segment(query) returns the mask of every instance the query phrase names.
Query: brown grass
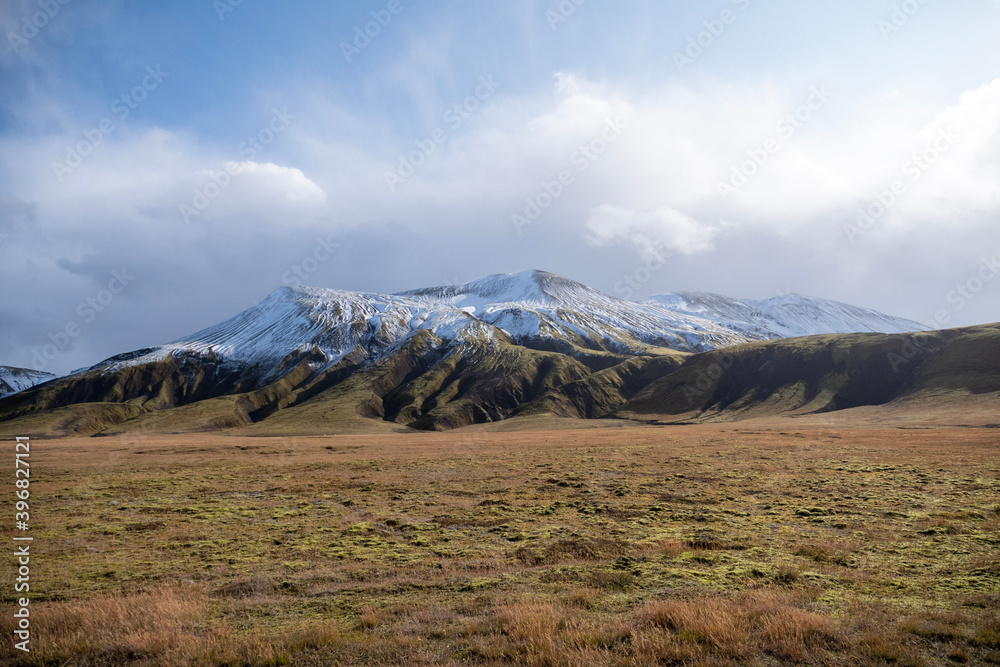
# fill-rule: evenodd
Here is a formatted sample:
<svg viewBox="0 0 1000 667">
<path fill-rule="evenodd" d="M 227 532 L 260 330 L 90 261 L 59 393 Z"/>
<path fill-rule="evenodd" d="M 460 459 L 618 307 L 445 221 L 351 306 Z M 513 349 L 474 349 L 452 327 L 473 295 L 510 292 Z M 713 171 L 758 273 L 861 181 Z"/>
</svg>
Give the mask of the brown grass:
<svg viewBox="0 0 1000 667">
<path fill-rule="evenodd" d="M 793 552 L 798 555 L 818 563 L 829 563 L 849 567 L 857 567 L 858 563 L 857 553 L 863 545 L 857 541 L 841 541 L 829 539 L 820 539 L 801 544 Z"/>
<path fill-rule="evenodd" d="M 733 600 L 721 598 L 699 598 L 688 601 L 658 601 L 649 603 L 636 613 L 637 628 L 656 628 L 668 630 L 679 643 L 690 642 L 724 657 L 738 659 L 766 653 L 799 662 L 812 658 L 817 651 L 839 646 L 845 634 L 838 624 L 830 619 L 797 607 L 787 598 L 773 593 L 755 593 Z"/>
<path fill-rule="evenodd" d="M 339 624 L 325 620 L 312 620 L 282 636 L 265 637 L 252 632 L 240 632 L 232 626 L 212 618 L 210 598 L 201 586 L 166 586 L 153 591 L 128 595 L 102 595 L 86 601 L 54 602 L 35 606 L 31 619 L 31 629 L 35 638 L 31 653 L 26 656 L 6 642 L 0 650 L 0 658 L 14 664 L 48 665 L 52 664 L 137 665 L 261 665 L 288 664 L 292 655 L 311 648 L 335 646 L 342 636 Z M 10 636 L 14 624 L 8 614 L 0 620 L 3 633 Z"/>
<path fill-rule="evenodd" d="M 37 643 L 31 658 L 36 664 L 57 663 L 88 654 L 93 656 L 96 662 L 104 664 L 118 664 L 155 656 L 165 657 L 191 654 L 197 647 L 196 627 L 209 608 L 203 591 L 191 588 L 169 587 L 152 592 L 133 595 L 110 595 L 84 601 L 57 602 L 34 605 L 31 621 L 36 637 L 45 637 L 44 642 Z M 5 614 L 2 619 L 4 634 L 9 636 L 13 629 L 11 619 Z M 6 659 L 16 655 L 5 642 Z"/>
<path fill-rule="evenodd" d="M 999 433 L 994 429 L 777 431 L 745 424 L 733 427 L 628 428 L 483 434 L 476 458 L 454 455 L 463 433 L 280 439 L 200 436 L 37 441 L 32 448 L 33 535 L 32 652 L 28 657 L 0 645 L 0 664 L 27 665 L 664 665 L 869 665 L 1000 664 L 1000 505 Z M 0 577 L 10 580 L 11 559 L 2 559 Z M 9 636 L 13 618 L 3 613 L 0 630 Z"/>
</svg>

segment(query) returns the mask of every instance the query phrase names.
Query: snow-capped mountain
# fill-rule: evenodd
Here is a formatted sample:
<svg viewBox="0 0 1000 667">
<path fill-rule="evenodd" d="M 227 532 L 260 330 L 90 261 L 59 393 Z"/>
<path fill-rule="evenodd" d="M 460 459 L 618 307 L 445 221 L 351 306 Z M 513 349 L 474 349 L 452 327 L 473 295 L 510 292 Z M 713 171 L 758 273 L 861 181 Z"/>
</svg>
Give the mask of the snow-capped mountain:
<svg viewBox="0 0 1000 667">
<path fill-rule="evenodd" d="M 262 422 L 275 432 L 328 433 L 339 428 L 370 429 L 370 420 L 420 429 L 442 429 L 497 420 L 524 413 L 586 418 L 611 414 L 644 387 L 711 350 L 753 341 L 834 332 L 899 332 L 923 329 L 919 324 L 838 303 L 793 295 L 759 301 L 744 301 L 708 294 L 684 293 L 635 302 L 615 298 L 577 282 L 543 271 L 491 276 L 462 285 L 426 288 L 389 295 L 314 288 L 280 288 L 257 304 L 223 322 L 164 345 L 131 351 L 54 381 L 51 391 L 26 390 L 0 401 L 0 424 L 71 405 L 82 406 L 52 423 L 52 432 L 90 434 L 133 428 L 178 432 L 250 427 Z"/>
<path fill-rule="evenodd" d="M 219 324 L 161 346 L 115 356 L 95 367 L 110 370 L 164 359 L 175 353 L 189 353 L 260 371 L 264 380 L 278 376 L 288 355 L 311 355 L 315 368 L 329 367 L 359 348 L 372 360 L 395 348 L 419 331 L 428 331 L 441 340 L 459 344 L 476 341 L 488 344 L 492 340 L 573 352 L 604 351 L 626 354 L 642 354 L 655 347 L 695 353 L 754 340 L 824 333 L 876 331 L 890 333 L 924 329 L 917 323 L 830 301 L 792 295 L 759 301 L 742 301 L 716 295 L 691 292 L 658 296 L 641 303 L 617 299 L 573 280 L 540 270 L 494 275 L 462 285 L 426 288 L 388 295 L 315 288 L 279 288 L 260 303 Z"/>
<path fill-rule="evenodd" d="M 264 370 L 265 380 L 279 371 L 286 356 L 297 354 L 312 354 L 317 368 L 332 365 L 360 346 L 373 358 L 420 330 L 428 330 L 440 338 L 459 341 L 465 336 L 491 333 L 483 324 L 464 311 L 454 308 L 438 308 L 401 296 L 301 287 L 282 287 L 273 292 L 261 302 L 223 322 L 165 345 L 116 356 L 94 367 L 110 370 L 160 360 L 177 353 L 192 353 L 216 359 L 221 362 Z"/>
<path fill-rule="evenodd" d="M 458 308 L 511 336 L 517 342 L 548 339 L 569 342 L 586 347 L 598 346 L 613 351 L 638 351 L 645 345 L 667 347 L 682 351 L 700 351 L 743 342 L 746 338 L 709 319 L 684 313 L 676 313 L 653 304 L 643 304 L 615 298 L 575 281 L 544 271 L 526 271 L 521 273 L 494 275 L 462 285 L 421 289 L 398 294 L 437 307 Z"/>
<path fill-rule="evenodd" d="M 28 369 L 4 366 L 0 366 L 0 398 L 17 393 L 36 385 L 48 381 L 57 377 L 50 373 Z"/>
<path fill-rule="evenodd" d="M 838 302 L 793 294 L 787 294 L 760 300 L 742 300 L 704 292 L 688 291 L 654 296 L 644 302 L 684 315 L 709 319 L 729 329 L 754 338 L 769 339 L 804 336 L 825 333 L 856 333 L 861 332 L 902 333 L 927 330 L 925 326 L 917 322 Z"/>
</svg>

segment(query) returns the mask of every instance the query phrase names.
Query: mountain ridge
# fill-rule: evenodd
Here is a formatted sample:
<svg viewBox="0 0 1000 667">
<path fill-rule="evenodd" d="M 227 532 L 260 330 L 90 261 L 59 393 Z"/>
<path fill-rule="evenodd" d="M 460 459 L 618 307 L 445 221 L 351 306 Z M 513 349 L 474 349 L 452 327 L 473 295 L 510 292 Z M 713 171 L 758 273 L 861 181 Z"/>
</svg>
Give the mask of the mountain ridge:
<svg viewBox="0 0 1000 667">
<path fill-rule="evenodd" d="M 1000 323 L 945 330 L 891 335 L 870 333 L 834 334 L 754 342 L 692 356 L 678 367 L 639 390 L 614 414 L 621 418 L 672 423 L 727 422 L 756 417 L 818 415 L 869 407 L 904 406 L 913 414 L 946 406 L 974 408 L 981 412 L 973 418 L 983 422 L 1000 422 Z"/>
<path fill-rule="evenodd" d="M 57 376 L 48 372 L 16 367 L 0 366 L 0 398 L 14 394 L 36 385 L 56 378 Z"/>
<path fill-rule="evenodd" d="M 866 330 L 878 333 L 906 333 L 902 329 L 908 326 L 910 331 L 923 331 L 929 328 L 919 322 L 886 315 L 877 311 L 836 301 L 788 293 L 762 299 L 736 299 L 712 293 L 695 291 L 685 291 L 652 296 L 644 302 L 658 304 L 680 313 L 702 316 L 707 312 L 710 317 L 725 321 L 730 328 L 748 333 L 757 332 L 768 338 L 796 337 L 821 333 L 859 333 Z M 817 331 L 816 323 L 821 323 L 828 331 Z"/>
<path fill-rule="evenodd" d="M 116 355 L 89 368 L 110 370 L 164 359 L 172 353 L 199 354 L 217 360 L 257 368 L 263 381 L 276 378 L 289 354 L 312 352 L 317 356 L 316 366 L 332 366 L 360 344 L 374 357 L 391 350 L 419 330 L 427 330 L 442 339 L 452 341 L 501 338 L 507 342 L 570 353 L 607 352 L 645 355 L 650 347 L 699 352 L 755 340 L 804 335 L 869 331 L 892 333 L 926 329 L 919 323 L 832 301 L 788 294 L 778 308 L 773 300 L 739 300 L 700 291 L 655 296 L 642 302 L 625 301 L 550 272 L 532 270 L 511 274 L 497 274 L 457 286 L 432 287 L 387 294 L 307 287 L 279 287 L 257 304 L 226 320 L 166 344 Z M 795 316 L 782 321 L 780 311 L 794 311 Z"/>
<path fill-rule="evenodd" d="M 920 327 L 918 323 L 820 299 L 786 295 L 779 303 L 742 301 L 704 293 L 659 296 L 641 303 L 622 300 L 558 275 L 538 270 L 489 276 L 469 283 L 386 294 L 305 287 L 279 287 L 257 304 L 223 321 L 169 343 L 118 354 L 82 371 L 0 400 L 0 423 L 60 414 L 62 428 L 95 433 L 129 427 L 160 428 L 173 420 L 185 429 L 256 428 L 260 423 L 298 428 L 290 415 L 307 416 L 318 430 L 333 422 L 364 428 L 367 419 L 412 428 L 437 429 L 498 420 L 534 411 L 584 418 L 608 416 L 654 380 L 669 373 L 692 355 L 801 332 L 822 333 L 847 328 L 892 332 Z"/>
</svg>

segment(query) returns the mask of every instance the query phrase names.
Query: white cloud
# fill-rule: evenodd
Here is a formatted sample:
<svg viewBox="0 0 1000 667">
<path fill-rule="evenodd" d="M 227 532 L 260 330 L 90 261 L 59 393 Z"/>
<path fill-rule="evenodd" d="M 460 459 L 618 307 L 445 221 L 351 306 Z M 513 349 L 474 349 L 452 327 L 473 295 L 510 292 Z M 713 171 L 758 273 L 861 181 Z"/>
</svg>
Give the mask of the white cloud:
<svg viewBox="0 0 1000 667">
<path fill-rule="evenodd" d="M 394 194 L 385 187 L 384 172 L 439 122 L 441 110 L 426 110 L 430 121 L 424 134 L 400 140 L 376 119 L 357 116 L 314 89 L 296 105 L 297 123 L 264 155 L 268 161 L 234 163 L 237 151 L 199 144 L 182 133 L 130 125 L 114 133 L 60 184 L 50 168 L 80 136 L 79 131 L 0 137 L 0 176 L 19 209 L 32 210 L 32 224 L 3 223 L 4 251 L 17 258 L 7 270 L 45 274 L 23 303 L 50 303 L 50 319 L 37 326 L 41 337 L 65 318 L 109 268 L 142 252 L 143 274 L 136 288 L 201 295 L 205 285 L 222 285 L 199 325 L 210 323 L 231 290 L 258 298 L 280 282 L 283 271 L 311 251 L 320 234 L 355 239 L 353 250 L 323 268 L 365 290 L 391 279 L 396 290 L 440 281 L 463 270 L 467 280 L 486 270 L 551 269 L 607 289 L 634 260 L 628 253 L 673 252 L 677 260 L 658 274 L 659 289 L 702 288 L 749 296 L 772 294 L 769 274 L 816 271 L 809 284 L 780 275 L 780 286 L 866 304 L 874 281 L 908 292 L 911 305 L 952 287 L 948 266 L 998 245 L 995 220 L 1000 210 L 1000 79 L 970 91 L 941 113 L 897 119 L 895 107 L 866 106 L 864 119 L 844 112 L 853 102 L 834 98 L 777 151 L 738 194 L 723 201 L 716 187 L 746 155 L 776 133 L 776 123 L 809 92 L 758 83 L 697 88 L 672 83 L 635 93 L 564 71 L 537 95 L 515 95 L 502 88 L 458 128 Z M 962 138 L 917 181 L 863 246 L 843 248 L 842 224 L 854 221 L 855 210 L 899 175 L 906 160 L 926 147 L 940 126 L 955 128 Z M 515 234 L 509 219 L 546 182 L 568 168 L 574 180 L 522 237 Z M 187 226 L 177 211 L 218 172 L 238 164 L 240 174 Z M 577 170 L 570 157 L 617 117 L 628 127 L 586 171 Z M 70 292 L 66 304 L 54 305 L 59 284 Z M 343 287 L 329 275 L 316 275 L 316 284 Z M 189 332 L 163 315 L 174 336 Z M 819 270 L 805 248 L 828 261 Z M 918 319 L 929 315 L 916 307 L 904 314 Z M 727 271 L 691 270 L 708 263 Z M 147 308 L 161 309 L 155 295 Z"/>
<path fill-rule="evenodd" d="M 238 172 L 234 179 L 233 196 L 240 199 L 241 207 L 251 207 L 269 203 L 277 205 L 285 204 L 318 207 L 325 205 L 327 200 L 324 190 L 310 179 L 299 168 L 279 166 L 273 163 L 262 163 L 251 161 L 227 162 L 225 166 L 228 170 Z"/>
<path fill-rule="evenodd" d="M 1000 188 L 1000 78 L 990 83 L 964 93 L 957 104 L 940 113 L 920 134 L 919 143 L 925 150 L 933 145 L 941 131 L 953 131 L 957 138 L 955 145 L 934 164 L 929 166 L 926 177 L 914 191 L 920 200 L 918 206 L 923 210 L 934 201 L 944 201 L 954 210 L 967 211 L 990 209 L 996 210 Z"/>
<path fill-rule="evenodd" d="M 561 93 L 574 95 L 580 93 L 580 86 L 577 77 L 570 73 L 560 71 L 555 73 L 554 77 L 556 81 L 555 88 L 558 93 Z"/>
<path fill-rule="evenodd" d="M 702 224 L 693 218 L 667 206 L 648 213 L 607 205 L 593 209 L 587 223 L 587 242 L 597 247 L 623 242 L 632 245 L 643 255 L 660 254 L 664 251 L 689 255 L 706 252 L 714 249 L 713 242 L 722 230 L 717 227 Z"/>
<path fill-rule="evenodd" d="M 838 237 L 845 218 L 902 174 L 905 162 L 932 143 L 938 127 L 952 127 L 962 138 L 911 186 L 887 219 L 884 232 L 905 233 L 915 224 L 953 223 L 957 213 L 997 211 L 1000 200 L 1000 79 L 964 94 L 957 104 L 916 126 L 912 118 L 883 136 L 870 128 L 893 125 L 893 108 L 877 112 L 861 126 L 840 108 L 836 95 L 791 137 L 778 136 L 780 118 L 804 102 L 810 89 L 794 91 L 771 85 L 718 85 L 703 90 L 673 83 L 639 93 L 588 80 L 573 72 L 559 71 L 555 87 L 533 96 L 506 95 L 503 88 L 446 138 L 424 165 L 393 194 L 386 190 L 383 173 L 422 136 L 387 147 L 379 127 L 332 105 L 337 124 L 324 126 L 320 119 L 332 116 L 328 99 L 304 100 L 296 128 L 285 138 L 281 161 L 232 163 L 233 155 L 195 145 L 161 129 L 111 136 L 65 182 L 57 185 L 49 167 L 78 136 L 5 140 L 3 172 L 17 178 L 10 191 L 21 199 L 39 204 L 39 218 L 56 228 L 91 218 L 110 228 L 138 213 L 162 226 L 176 222 L 178 205 L 189 201 L 215 172 L 238 163 L 241 171 L 201 216 L 223 226 L 327 216 L 349 226 L 390 219 L 425 232 L 477 219 L 495 233 L 547 181 L 572 165 L 571 154 L 598 136 L 606 120 L 621 118 L 628 128 L 586 171 L 573 171 L 574 182 L 538 223 L 570 233 L 586 232 L 593 243 L 627 242 L 641 252 L 651 243 L 663 243 L 683 254 L 711 253 L 723 240 L 721 220 L 731 220 L 742 229 L 816 239 Z M 779 148 L 739 192 L 724 201 L 717 185 L 771 137 L 779 138 Z"/>
</svg>

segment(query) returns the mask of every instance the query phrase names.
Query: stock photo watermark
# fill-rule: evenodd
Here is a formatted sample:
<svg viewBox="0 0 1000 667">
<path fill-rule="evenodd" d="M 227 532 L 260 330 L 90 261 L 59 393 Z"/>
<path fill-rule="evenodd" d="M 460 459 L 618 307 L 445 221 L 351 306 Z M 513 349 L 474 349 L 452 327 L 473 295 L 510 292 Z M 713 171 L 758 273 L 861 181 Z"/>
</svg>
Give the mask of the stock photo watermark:
<svg viewBox="0 0 1000 667">
<path fill-rule="evenodd" d="M 306 256 L 282 275 L 282 283 L 287 286 L 305 286 L 309 278 L 319 270 L 320 265 L 330 260 L 341 246 L 332 240 L 332 235 L 325 238 L 321 237 L 317 238 L 317 242 L 311 253 Z"/>
<path fill-rule="evenodd" d="M 53 161 L 51 166 L 56 177 L 61 182 L 78 167 L 103 144 L 106 137 L 114 132 L 118 127 L 117 123 L 124 122 L 130 115 L 144 101 L 152 91 L 156 90 L 170 74 L 162 71 L 160 65 L 146 67 L 146 74 L 140 82 L 114 100 L 109 107 L 113 117 L 104 117 L 95 127 L 82 131 L 83 139 L 72 146 L 66 146 L 66 153 L 62 162 Z"/>
<path fill-rule="evenodd" d="M 525 206 L 522 211 L 511 213 L 511 222 L 519 234 L 523 233 L 523 228 L 531 225 L 564 194 L 567 188 L 574 184 L 576 177 L 573 169 L 565 169 L 558 172 L 553 179 L 543 181 L 539 190 L 536 194 L 525 199 Z M 605 121 L 602 129 L 597 136 L 575 150 L 571 155 L 569 160 L 576 174 L 582 174 L 595 162 L 600 159 L 621 136 L 629 125 L 619 117 Z"/>
<path fill-rule="evenodd" d="M 844 232 L 851 244 L 855 244 L 874 228 L 909 191 L 910 187 L 918 182 L 933 165 L 956 144 L 961 136 L 950 127 L 938 131 L 932 144 L 919 154 L 914 155 L 904 163 L 899 177 L 895 179 L 886 187 L 878 191 L 867 204 L 858 208 L 856 223 L 843 225 Z"/>
<path fill-rule="evenodd" d="M 60 12 L 63 6 L 67 5 L 73 0 L 38 0 L 37 4 L 39 10 L 22 17 L 19 28 L 17 32 L 12 31 L 8 32 L 8 40 L 14 52 L 19 55 L 24 48 L 28 46 L 30 40 L 37 36 Z"/>
<path fill-rule="evenodd" d="M 910 363 L 919 356 L 928 355 L 934 352 L 935 348 L 930 345 L 931 341 L 930 334 L 922 332 L 917 332 L 907 336 L 903 344 L 886 354 L 886 358 L 890 365 L 893 372 L 898 373 L 902 368 Z"/>
<path fill-rule="evenodd" d="M 237 7 L 243 4 L 243 0 L 213 0 L 213 8 L 220 21 L 224 21 L 227 15 L 235 11 Z"/>
<path fill-rule="evenodd" d="M 625 275 L 622 280 L 615 283 L 615 291 L 626 300 L 631 300 L 651 281 L 655 273 L 664 267 L 672 253 L 662 247 L 656 248 L 651 248 L 644 254 L 641 262 L 632 272 Z"/>
<path fill-rule="evenodd" d="M 19 436 L 15 438 L 14 459 L 15 482 L 14 499 L 14 525 L 18 532 L 13 538 L 16 575 L 13 588 L 16 607 L 13 616 L 15 620 L 14 637 L 19 640 L 14 643 L 14 648 L 26 653 L 30 652 L 30 610 L 31 544 L 33 537 L 28 534 L 30 527 L 30 437 Z"/>
<path fill-rule="evenodd" d="M 351 63 L 353 58 L 359 55 L 393 22 L 394 18 L 404 11 L 405 6 L 401 0 L 390 0 L 383 9 L 370 11 L 371 20 L 355 26 L 351 42 L 341 42 L 339 47 L 347 63 Z"/>
<path fill-rule="evenodd" d="M 552 31 L 557 30 L 559 26 L 569 20 L 576 12 L 578 8 L 585 4 L 588 0 L 561 0 L 554 9 L 550 9 L 545 12 L 545 17 Z"/>
<path fill-rule="evenodd" d="M 688 38 L 686 49 L 673 52 L 673 60 L 679 72 L 692 65 L 726 32 L 728 28 L 737 22 L 740 13 L 727 7 L 716 17 L 703 21 L 703 30 Z M 751 0 L 732 0 L 738 11 L 743 12 L 751 6 Z"/>
<path fill-rule="evenodd" d="M 945 301 L 949 306 L 938 309 L 930 319 L 921 323 L 933 331 L 944 329 L 951 323 L 952 316 L 962 311 L 984 291 L 988 288 L 994 279 L 1000 276 L 1000 255 L 994 254 L 989 257 L 985 256 L 981 257 L 979 266 L 964 280 L 956 284 L 945 296 Z M 889 353 L 887 357 L 893 371 L 897 372 L 904 366 L 920 355 L 932 353 L 933 349 L 927 345 L 922 344 L 921 340 L 931 335 L 927 333 L 918 332 L 912 335 L 900 348 Z"/>
<path fill-rule="evenodd" d="M 748 158 L 733 168 L 728 181 L 718 181 L 717 188 L 723 200 L 728 202 L 728 198 L 750 182 L 760 171 L 784 146 L 781 140 L 789 141 L 826 105 L 833 95 L 824 85 L 811 87 L 809 96 L 804 103 L 781 118 L 776 125 L 778 137 L 768 137 L 761 146 L 746 150 Z"/>
<path fill-rule="evenodd" d="M 884 40 L 888 40 L 906 26 L 920 11 L 928 2 L 928 0 L 905 0 L 904 2 L 892 5 L 892 11 L 890 15 L 887 19 L 880 19 L 877 23 L 877 27 Z"/>
<path fill-rule="evenodd" d="M 946 296 L 946 302 L 951 306 L 950 313 L 958 313 L 965 309 L 1000 273 L 1000 260 L 996 253 L 990 257 L 982 256 L 980 264 L 966 280 L 955 285 L 954 289 L 950 290 Z M 933 329 L 941 329 L 950 322 L 949 309 L 939 309 L 931 320 L 923 323 Z"/>
<path fill-rule="evenodd" d="M 195 216 L 199 215 L 232 184 L 234 178 L 243 172 L 243 164 L 239 162 L 226 162 L 222 171 L 209 170 L 209 177 L 200 187 L 196 186 L 190 203 L 182 203 L 178 205 L 178 211 L 185 224 L 190 224 Z M 254 161 L 260 152 L 274 141 L 276 137 L 287 129 L 296 116 L 288 112 L 286 108 L 273 108 L 271 117 L 265 126 L 255 133 L 247 136 L 246 140 L 237 147 L 237 152 L 249 162 Z"/>
<path fill-rule="evenodd" d="M 127 269 L 123 268 L 119 271 L 113 269 L 111 278 L 105 287 L 80 302 L 75 311 L 80 320 L 74 319 L 68 320 L 61 328 L 47 335 L 50 342 L 40 347 L 32 348 L 32 366 L 38 370 L 43 370 L 64 351 L 71 347 L 73 341 L 83 333 L 83 326 L 93 323 L 101 313 L 105 312 L 118 296 L 135 280 L 135 276 L 128 273 Z"/>
<path fill-rule="evenodd" d="M 441 146 L 447 142 L 451 136 L 450 132 L 454 132 L 488 101 L 502 84 L 498 82 L 490 74 L 480 76 L 473 93 L 446 110 L 442 115 L 444 126 L 440 126 L 431 131 L 427 136 L 414 142 L 416 148 L 405 155 L 399 155 L 395 169 L 384 172 L 384 178 L 390 192 L 394 192 L 435 154 Z"/>
</svg>

